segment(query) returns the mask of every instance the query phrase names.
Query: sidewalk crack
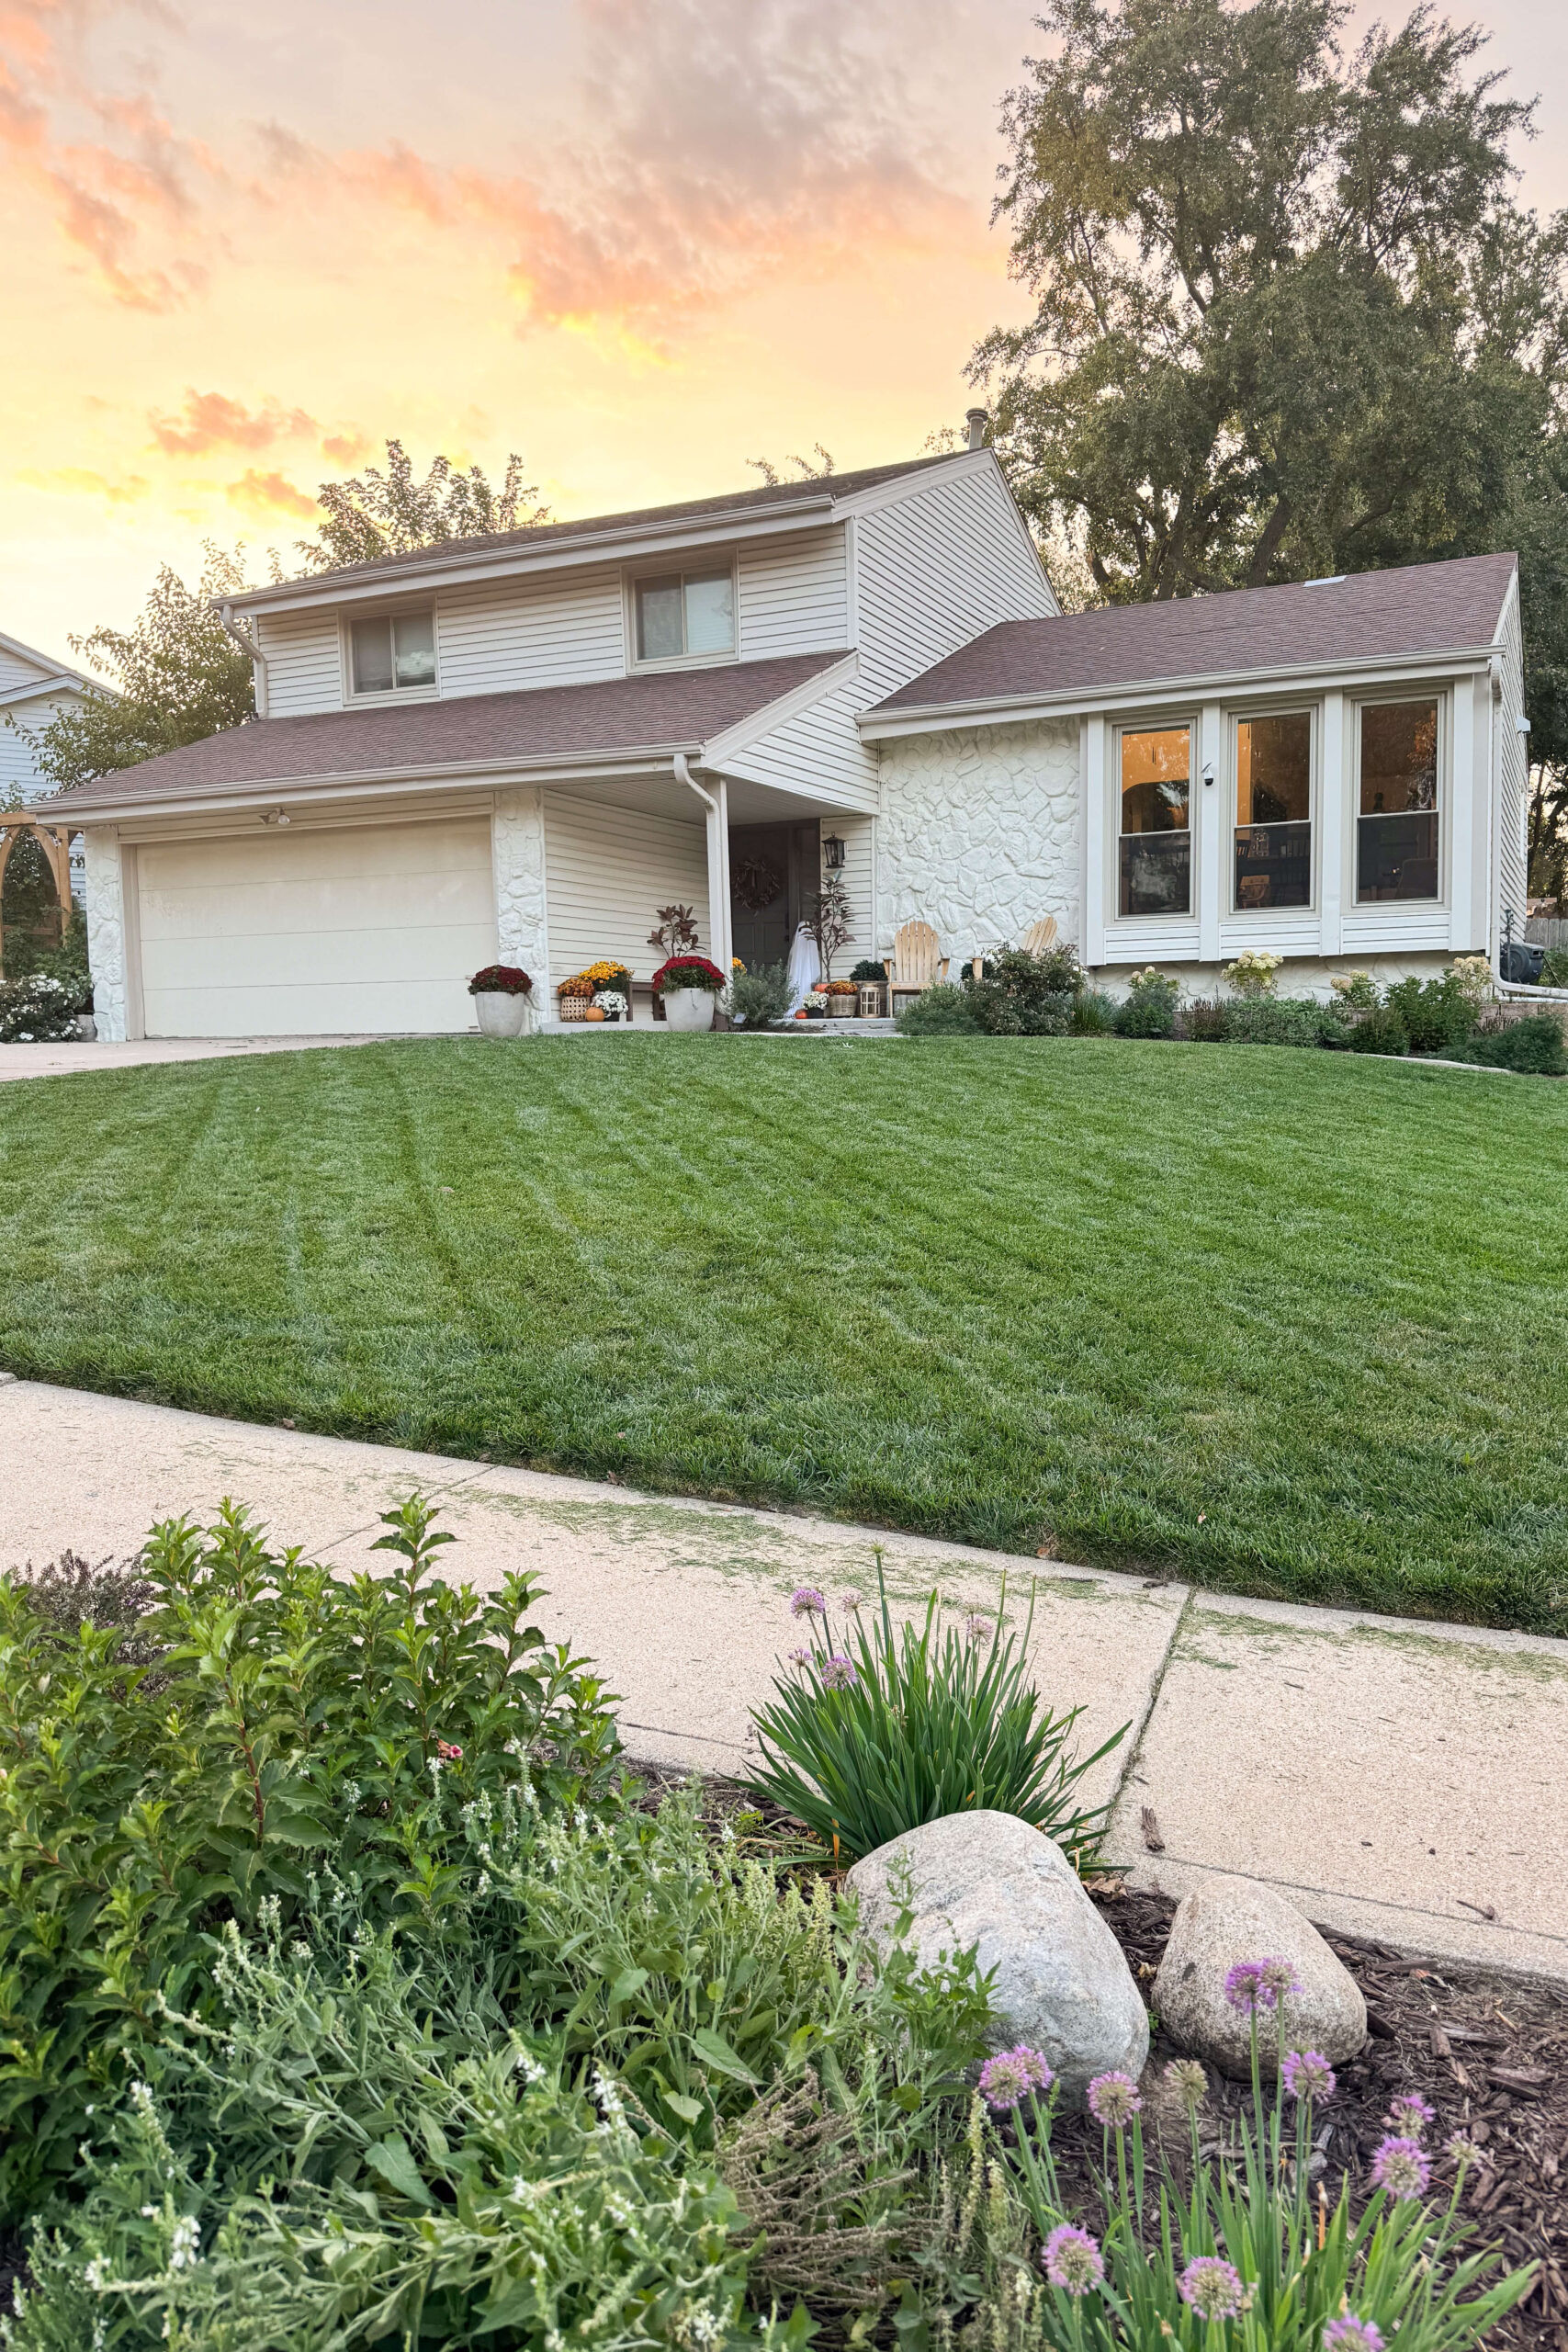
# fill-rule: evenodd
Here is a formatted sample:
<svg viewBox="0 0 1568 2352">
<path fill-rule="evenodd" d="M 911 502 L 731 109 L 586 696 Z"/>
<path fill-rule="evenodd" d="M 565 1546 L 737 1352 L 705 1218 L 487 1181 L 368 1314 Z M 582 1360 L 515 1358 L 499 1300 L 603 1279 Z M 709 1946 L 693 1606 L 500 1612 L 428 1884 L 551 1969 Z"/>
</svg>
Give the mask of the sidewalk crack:
<svg viewBox="0 0 1568 2352">
<path fill-rule="evenodd" d="M 1141 1755 L 1148 1729 L 1162 1695 L 1164 1682 L 1184 1626 L 1197 1597 L 1197 1587 L 1189 1586 L 1181 1607 L 1173 1623 L 1167 1645 L 1149 1683 L 1146 1700 L 1117 1778 L 1107 1807 L 1106 1819 L 1108 1824 L 1130 1782 Z"/>
</svg>

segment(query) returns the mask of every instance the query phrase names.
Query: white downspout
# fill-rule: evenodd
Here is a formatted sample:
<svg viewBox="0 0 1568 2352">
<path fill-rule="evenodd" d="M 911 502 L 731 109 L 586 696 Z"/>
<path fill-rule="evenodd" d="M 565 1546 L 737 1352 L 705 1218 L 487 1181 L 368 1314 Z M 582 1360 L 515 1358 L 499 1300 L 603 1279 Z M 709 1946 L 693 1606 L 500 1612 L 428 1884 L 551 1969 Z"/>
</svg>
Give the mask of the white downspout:
<svg viewBox="0 0 1568 2352">
<path fill-rule="evenodd" d="M 674 775 L 698 797 L 706 810 L 706 849 L 710 950 L 711 957 L 727 978 L 731 968 L 732 950 L 728 865 L 727 785 L 722 777 L 718 778 L 716 797 L 694 777 L 686 753 L 677 752 L 673 756 Z"/>
<path fill-rule="evenodd" d="M 226 633 L 252 659 L 257 717 L 265 718 L 269 715 L 269 685 L 266 656 L 261 651 L 258 642 L 253 641 L 234 621 L 231 604 L 224 601 L 218 608 L 220 624 Z"/>
</svg>

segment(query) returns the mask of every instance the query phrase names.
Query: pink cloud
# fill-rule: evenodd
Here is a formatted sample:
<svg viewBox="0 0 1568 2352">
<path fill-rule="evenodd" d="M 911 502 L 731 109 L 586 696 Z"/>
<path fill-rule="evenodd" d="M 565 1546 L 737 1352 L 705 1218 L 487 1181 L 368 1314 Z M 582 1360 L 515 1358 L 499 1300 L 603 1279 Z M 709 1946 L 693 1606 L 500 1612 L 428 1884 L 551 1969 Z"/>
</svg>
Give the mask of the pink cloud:
<svg viewBox="0 0 1568 2352">
<path fill-rule="evenodd" d="M 148 420 L 156 447 L 170 455 L 198 455 L 221 447 L 259 451 L 272 447 L 279 441 L 315 435 L 320 429 L 313 418 L 299 407 L 288 411 L 271 395 L 254 410 L 218 391 L 197 392 L 193 387 L 186 390 L 182 412 L 176 415 L 151 413 Z"/>
<path fill-rule="evenodd" d="M 317 501 L 276 470 L 265 473 L 249 468 L 241 478 L 226 486 L 226 493 L 231 503 L 260 521 L 283 516 L 298 519 L 314 519 L 318 513 Z"/>
</svg>

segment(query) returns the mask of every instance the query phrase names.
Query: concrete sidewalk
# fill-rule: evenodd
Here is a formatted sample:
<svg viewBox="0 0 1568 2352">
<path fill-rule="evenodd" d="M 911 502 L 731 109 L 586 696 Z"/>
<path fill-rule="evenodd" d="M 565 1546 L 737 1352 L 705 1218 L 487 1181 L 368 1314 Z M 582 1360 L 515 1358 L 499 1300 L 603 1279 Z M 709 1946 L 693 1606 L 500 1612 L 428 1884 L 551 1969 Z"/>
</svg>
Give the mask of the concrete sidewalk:
<svg viewBox="0 0 1568 2352">
<path fill-rule="evenodd" d="M 1568 1642 L 1251 1601 L 1053 1563 L 1041 1569 L 1031 1657 L 1041 1691 L 1058 1709 L 1082 1702 L 1089 1746 L 1127 1723 L 1129 1736 L 1097 1770 L 1095 1794 L 1116 1796 L 1109 1849 L 1140 1883 L 1179 1894 L 1207 1871 L 1238 1871 L 1274 1883 L 1320 1922 L 1425 1954 L 1568 1977 Z M 934 1585 L 949 1606 L 994 1608 L 1007 1575 L 1010 1617 L 1021 1622 L 1035 1562 L 773 1511 L 649 1497 L 622 1487 L 234 1422 L 27 1382 L 0 1385 L 0 1567 L 72 1549 L 93 1557 L 131 1552 L 153 1520 L 183 1512 L 209 1516 L 223 1495 L 246 1501 L 276 1537 L 346 1566 L 367 1564 L 380 1512 L 416 1487 L 436 1498 L 459 1543 L 443 1556 L 450 1573 L 487 1586 L 511 1567 L 533 1569 L 548 1588 L 537 1622 L 596 1658 L 623 1702 L 622 1730 L 633 1756 L 731 1774 L 745 1765 L 750 1706 L 765 1696 L 779 1657 L 800 1638 L 786 1608 L 795 1585 L 874 1591 L 876 1543 L 902 1614 L 917 1613 Z"/>
<path fill-rule="evenodd" d="M 48 1043 L 0 1043 L 0 1082 L 139 1066 L 337 1047 L 384 1041 L 378 1032 L 357 1035 L 193 1039 L 154 1039 L 116 1043 L 72 1039 Z"/>
</svg>

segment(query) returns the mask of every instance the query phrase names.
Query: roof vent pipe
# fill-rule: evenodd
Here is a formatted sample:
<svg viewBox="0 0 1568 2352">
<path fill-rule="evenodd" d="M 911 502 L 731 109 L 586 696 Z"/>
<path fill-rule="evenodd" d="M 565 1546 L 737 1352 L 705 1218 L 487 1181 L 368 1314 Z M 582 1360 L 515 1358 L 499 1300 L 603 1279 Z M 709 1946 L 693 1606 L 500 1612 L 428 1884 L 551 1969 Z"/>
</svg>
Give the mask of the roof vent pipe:
<svg viewBox="0 0 1568 2352">
<path fill-rule="evenodd" d="M 972 407 L 965 412 L 967 433 L 967 448 L 972 451 L 979 450 L 986 446 L 986 435 L 989 420 L 987 411 L 982 407 Z"/>
</svg>

